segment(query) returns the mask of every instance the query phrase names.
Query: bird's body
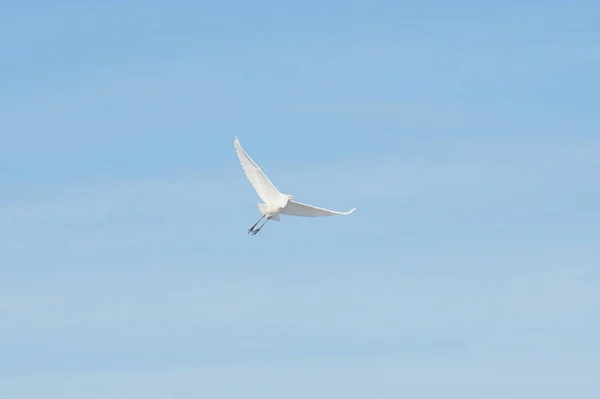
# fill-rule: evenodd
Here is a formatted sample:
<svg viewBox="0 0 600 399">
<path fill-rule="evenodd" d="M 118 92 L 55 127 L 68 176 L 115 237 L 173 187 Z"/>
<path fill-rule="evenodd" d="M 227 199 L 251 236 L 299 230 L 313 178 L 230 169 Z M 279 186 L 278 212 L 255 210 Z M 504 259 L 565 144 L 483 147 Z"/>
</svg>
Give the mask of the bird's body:
<svg viewBox="0 0 600 399">
<path fill-rule="evenodd" d="M 309 217 L 340 215 L 347 215 L 353 213 L 356 207 L 347 212 L 337 212 L 300 203 L 292 200 L 293 196 L 280 193 L 258 166 L 248 155 L 241 146 L 238 139 L 235 137 L 234 144 L 239 160 L 247 177 L 264 203 L 259 203 L 258 208 L 262 216 L 248 231 L 248 233 L 255 234 L 270 220 L 280 221 L 280 214 Z M 265 218 L 265 222 L 257 229 L 254 228 Z"/>
</svg>

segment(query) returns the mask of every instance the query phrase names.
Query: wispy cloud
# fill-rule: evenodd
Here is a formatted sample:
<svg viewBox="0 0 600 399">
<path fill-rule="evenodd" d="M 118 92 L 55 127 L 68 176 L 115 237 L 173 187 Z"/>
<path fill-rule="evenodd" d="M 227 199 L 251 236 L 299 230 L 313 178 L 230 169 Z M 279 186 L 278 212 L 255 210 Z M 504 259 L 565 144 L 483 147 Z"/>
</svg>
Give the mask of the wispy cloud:
<svg viewBox="0 0 600 399">
<path fill-rule="evenodd" d="M 410 270 L 392 262 L 385 265 L 303 265 L 297 268 L 237 269 L 225 265 L 188 268 L 151 267 L 139 274 L 123 269 L 64 271 L 3 279 L 0 301 L 4 321 L 0 330 L 5 353 L 14 360 L 3 369 L 0 384 L 4 391 L 23 398 L 43 390 L 67 399 L 83 394 L 117 397 L 145 386 L 150 396 L 170 392 L 220 395 L 226 387 L 234 398 L 252 391 L 275 397 L 297 386 L 293 394 L 301 397 L 326 391 L 332 394 L 361 395 L 375 392 L 387 395 L 431 389 L 432 396 L 442 385 L 459 391 L 468 387 L 485 393 L 490 385 L 499 384 L 500 391 L 509 394 L 517 385 L 530 386 L 532 378 L 544 382 L 548 373 L 560 373 L 584 393 L 594 387 L 593 357 L 583 342 L 600 327 L 588 318 L 600 304 L 600 297 L 596 289 L 598 250 L 591 248 L 574 251 L 551 251 L 535 256 L 506 253 L 491 260 L 490 255 L 450 260 L 432 256 L 412 260 Z M 64 348 L 59 361 L 55 358 L 54 344 Z M 584 338 L 582 342 L 564 340 L 570 335 Z M 15 350 L 22 353 L 18 358 L 9 356 Z M 82 369 L 78 365 L 91 362 L 92 366 Z M 115 364 L 115 353 L 122 359 Z"/>
<path fill-rule="evenodd" d="M 53 253 L 89 255 L 127 246 L 141 247 L 154 245 L 172 237 L 176 231 L 179 235 L 190 234 L 197 239 L 202 235 L 209 234 L 209 230 L 202 227 L 212 223 L 210 232 L 218 231 L 218 214 L 225 214 L 240 191 L 224 179 L 214 178 L 191 178 L 158 180 L 112 181 L 89 183 L 65 183 L 52 186 L 29 187 L 27 198 L 0 201 L 0 220 L 5 228 L 1 236 L 0 252 L 6 257 L 5 267 L 11 266 L 10 259 L 19 254 L 30 258 L 33 253 Z"/>
<path fill-rule="evenodd" d="M 268 175 L 287 185 L 286 189 L 306 190 L 328 196 L 343 191 L 345 196 L 352 196 L 396 198 L 409 196 L 421 197 L 444 191 L 444 196 L 471 197 L 475 192 L 513 195 L 515 191 L 526 192 L 561 191 L 571 183 L 583 188 L 579 183 L 588 181 L 600 167 L 600 162 L 596 155 L 600 148 L 600 142 L 595 138 L 582 140 L 560 139 L 510 138 L 493 140 L 464 138 L 460 140 L 442 140 L 438 143 L 419 145 L 419 153 L 414 152 L 414 142 L 403 145 L 401 140 L 393 140 L 394 151 L 386 151 L 378 158 L 371 151 L 367 155 L 346 157 L 343 152 L 317 163 L 302 163 L 299 167 L 288 166 L 285 171 L 265 169 Z M 305 153 L 293 155 L 305 157 Z M 333 149 L 340 149 L 332 144 Z"/>
<path fill-rule="evenodd" d="M 302 398 L 321 395 L 330 397 L 339 396 L 355 399 L 367 396 L 391 398 L 399 394 L 423 397 L 437 396 L 442 392 L 449 397 L 457 398 L 466 393 L 496 399 L 514 395 L 543 393 L 545 397 L 552 399 L 563 398 L 575 392 L 582 397 L 588 397 L 598 389 L 592 378 L 593 358 L 565 358 L 566 363 L 554 362 L 552 357 L 537 357 L 521 362 L 497 361 L 492 366 L 482 366 L 483 358 L 442 360 L 436 362 L 418 361 L 392 363 L 380 362 L 337 362 L 333 361 L 307 362 L 284 366 L 279 364 L 209 367 L 191 367 L 187 369 L 160 369 L 141 371 L 55 374 L 39 375 L 28 379 L 15 377 L 3 381 L 4 391 L 13 395 L 15 399 L 37 396 L 42 392 L 49 398 L 77 398 L 83 395 L 91 399 L 108 397 L 118 399 L 139 395 L 145 398 L 162 398 L 166 396 L 194 397 L 198 394 L 221 398 L 259 397 L 264 398 Z M 568 368 L 568 363 L 575 361 L 589 371 L 577 374 Z M 561 374 L 565 385 L 560 385 L 547 379 L 547 374 Z"/>
<path fill-rule="evenodd" d="M 421 224 L 426 213 L 454 224 L 461 216 L 462 224 L 475 223 L 475 219 L 489 220 L 493 212 L 506 214 L 504 229 L 510 219 L 521 218 L 521 225 L 529 220 L 529 229 L 549 228 L 544 215 L 552 211 L 554 218 L 561 217 L 560 204 L 579 198 L 585 211 L 600 194 L 594 189 L 593 178 L 600 165 L 596 156 L 598 145 L 596 141 L 556 141 L 520 140 L 488 142 L 462 140 L 439 148 L 431 146 L 416 156 L 409 147 L 398 149 L 394 156 L 347 158 L 340 154 L 330 160 L 306 163 L 306 154 L 291 153 L 285 164 L 276 168 L 262 161 L 261 152 L 250 152 L 280 190 L 294 195 L 301 201 L 334 209 L 357 207 L 368 220 L 391 209 L 392 217 Z M 79 250 L 89 253 L 116 246 L 133 245 L 151 245 L 177 232 L 178 237 L 196 238 L 239 225 L 240 216 L 249 225 L 256 214 L 258 198 L 243 174 L 231 149 L 230 167 L 194 177 L 96 182 L 81 183 L 77 181 L 54 186 L 46 185 L 24 189 L 24 195 L 18 195 L 19 188 L 13 189 L 13 199 L 4 198 L 0 203 L 0 219 L 6 227 L 2 247 L 5 253 L 23 252 L 33 245 L 44 247 L 60 245 L 70 251 Z M 591 229 L 589 214 L 587 220 L 565 219 L 563 227 L 579 225 L 580 233 Z M 391 224 L 382 223 L 377 230 L 392 228 Z"/>
</svg>

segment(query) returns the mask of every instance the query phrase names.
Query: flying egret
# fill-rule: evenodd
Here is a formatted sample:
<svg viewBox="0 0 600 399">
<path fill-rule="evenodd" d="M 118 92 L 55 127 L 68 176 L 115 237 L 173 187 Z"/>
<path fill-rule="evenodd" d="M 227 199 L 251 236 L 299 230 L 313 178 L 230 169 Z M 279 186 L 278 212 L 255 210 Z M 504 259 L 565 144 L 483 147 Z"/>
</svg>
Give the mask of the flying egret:
<svg viewBox="0 0 600 399">
<path fill-rule="evenodd" d="M 264 203 L 259 203 L 258 208 L 262 216 L 248 231 L 248 233 L 254 235 L 258 233 L 266 223 L 270 220 L 280 221 L 280 214 L 308 217 L 328 216 L 337 215 L 348 215 L 355 211 L 356 207 L 347 212 L 338 212 L 317 207 L 297 202 L 292 200 L 293 196 L 280 193 L 262 171 L 256 163 L 252 160 L 241 146 L 236 136 L 234 143 L 236 151 L 245 174 Z M 255 228 L 265 217 L 266 219 L 262 225 L 256 229 Z"/>
</svg>

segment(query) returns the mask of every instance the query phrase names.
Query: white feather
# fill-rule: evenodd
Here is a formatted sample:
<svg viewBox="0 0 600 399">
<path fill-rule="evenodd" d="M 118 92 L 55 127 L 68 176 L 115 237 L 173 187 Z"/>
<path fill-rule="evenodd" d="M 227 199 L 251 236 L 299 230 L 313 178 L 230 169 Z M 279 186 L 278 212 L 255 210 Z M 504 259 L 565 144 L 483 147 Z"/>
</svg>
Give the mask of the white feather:
<svg viewBox="0 0 600 399">
<path fill-rule="evenodd" d="M 259 196 L 265 203 L 270 205 L 280 202 L 282 195 L 262 171 L 259 167 L 249 156 L 241 146 L 238 139 L 236 137 L 234 143 L 237 154 L 244 172 Z"/>
<path fill-rule="evenodd" d="M 339 215 L 346 215 L 350 214 L 354 212 L 356 208 L 354 208 L 347 212 L 339 212 L 313 206 L 305 204 L 290 200 L 284 208 L 279 212 L 282 214 L 297 216 L 310 217 L 328 216 Z"/>
</svg>

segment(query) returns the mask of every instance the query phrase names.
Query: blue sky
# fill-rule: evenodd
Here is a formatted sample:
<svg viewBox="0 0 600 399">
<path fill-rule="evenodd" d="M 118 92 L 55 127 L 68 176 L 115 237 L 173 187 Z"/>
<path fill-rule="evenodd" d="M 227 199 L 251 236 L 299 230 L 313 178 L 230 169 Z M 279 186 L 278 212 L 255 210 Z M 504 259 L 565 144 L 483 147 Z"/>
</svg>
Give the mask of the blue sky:
<svg viewBox="0 0 600 399">
<path fill-rule="evenodd" d="M 598 398 L 600 349 L 600 156 L 600 47 L 597 2 L 394 2 L 390 1 L 218 2 L 22 2 L 5 5 L 0 16 L 0 320 L 0 395 L 7 398 L 314 398 Z M 296 200 L 338 210 L 358 209 L 352 216 L 315 219 L 284 217 L 250 238 L 245 232 L 258 218 L 257 197 L 242 172 L 233 147 L 235 135 L 281 191 L 295 195 Z"/>
</svg>

